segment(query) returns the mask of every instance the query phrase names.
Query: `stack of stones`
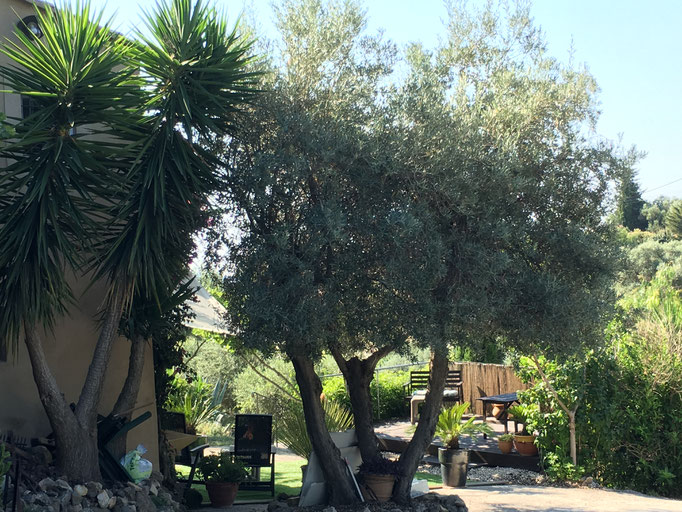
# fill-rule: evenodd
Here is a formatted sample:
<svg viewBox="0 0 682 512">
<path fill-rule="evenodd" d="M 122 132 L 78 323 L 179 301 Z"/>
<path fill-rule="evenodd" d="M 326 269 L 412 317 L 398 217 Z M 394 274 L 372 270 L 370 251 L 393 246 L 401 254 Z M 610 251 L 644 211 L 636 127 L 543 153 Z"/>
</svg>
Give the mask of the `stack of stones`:
<svg viewBox="0 0 682 512">
<path fill-rule="evenodd" d="M 126 512 L 177 512 L 181 510 L 181 505 L 175 501 L 170 493 L 161 486 L 162 476 L 159 472 L 153 472 L 150 478 L 137 484 L 130 482 L 126 483 L 118 482 L 105 487 L 101 482 L 93 482 L 71 485 L 63 478 L 54 479 L 49 477 L 44 478 L 38 482 L 36 490 L 21 489 L 21 500 L 24 512 L 34 511 L 57 512 L 90 512 L 101 511 Z"/>
</svg>

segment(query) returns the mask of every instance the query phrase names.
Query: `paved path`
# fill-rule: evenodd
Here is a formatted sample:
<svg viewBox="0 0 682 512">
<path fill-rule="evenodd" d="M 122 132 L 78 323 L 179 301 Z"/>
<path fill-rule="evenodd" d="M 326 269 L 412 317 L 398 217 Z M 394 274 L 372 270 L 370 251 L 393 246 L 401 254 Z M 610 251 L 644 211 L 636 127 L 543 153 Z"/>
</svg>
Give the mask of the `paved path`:
<svg viewBox="0 0 682 512">
<path fill-rule="evenodd" d="M 682 512 L 682 501 L 650 497 L 638 493 L 584 488 L 565 488 L 507 485 L 459 489 L 439 489 L 434 492 L 441 494 L 457 494 L 464 500 L 470 512 Z M 241 505 L 223 509 L 202 508 L 201 512 L 218 511 L 241 512 L 266 512 L 266 505 Z"/>
<path fill-rule="evenodd" d="M 507 485 L 459 489 L 440 489 L 436 491 L 440 494 L 456 494 L 464 500 L 470 512 L 682 512 L 682 501 L 650 497 L 638 493 L 584 488 L 565 488 Z"/>
</svg>

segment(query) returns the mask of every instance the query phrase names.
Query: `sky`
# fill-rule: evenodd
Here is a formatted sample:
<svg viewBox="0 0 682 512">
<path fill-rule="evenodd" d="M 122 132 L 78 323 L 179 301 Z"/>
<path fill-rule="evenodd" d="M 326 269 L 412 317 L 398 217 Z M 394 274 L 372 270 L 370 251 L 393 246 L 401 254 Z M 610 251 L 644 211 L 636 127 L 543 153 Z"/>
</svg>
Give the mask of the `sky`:
<svg viewBox="0 0 682 512">
<path fill-rule="evenodd" d="M 601 115 L 596 131 L 607 139 L 618 141 L 625 149 L 634 146 L 647 155 L 637 165 L 639 183 L 645 199 L 651 200 L 661 195 L 682 198 L 682 32 L 682 0 L 535 0 L 530 13 L 545 33 L 550 54 L 558 59 L 567 62 L 571 47 L 573 63 L 586 65 L 601 87 L 599 95 Z M 365 0 L 368 17 L 368 29 L 371 33 L 383 28 L 386 37 L 401 45 L 419 41 L 427 47 L 434 47 L 444 32 L 445 4 L 440 0 Z M 255 19 L 267 36 L 274 36 L 273 14 L 270 0 L 216 0 L 216 4 L 225 10 L 232 20 L 245 10 L 249 19 Z M 116 24 L 124 33 L 139 20 L 141 9 L 153 7 L 153 0 L 93 0 L 93 4 L 105 8 L 110 15 L 116 12 Z M 482 0 L 469 0 L 472 5 L 483 4 Z"/>
</svg>

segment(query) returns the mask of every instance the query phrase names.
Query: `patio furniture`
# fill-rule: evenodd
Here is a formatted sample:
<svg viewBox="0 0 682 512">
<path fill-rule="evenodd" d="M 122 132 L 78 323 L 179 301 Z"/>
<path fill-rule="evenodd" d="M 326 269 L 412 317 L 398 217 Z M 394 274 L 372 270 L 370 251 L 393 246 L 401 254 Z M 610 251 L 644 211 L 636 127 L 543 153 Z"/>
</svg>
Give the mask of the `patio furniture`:
<svg viewBox="0 0 682 512">
<path fill-rule="evenodd" d="M 272 416 L 261 414 L 237 414 L 235 418 L 235 431 L 234 446 L 231 451 L 234 458 L 242 461 L 246 467 L 250 469 L 250 474 L 244 482 L 240 483 L 239 490 L 270 491 L 271 496 L 274 496 L 275 488 L 275 450 L 272 444 Z M 261 480 L 261 468 L 270 467 L 270 476 L 268 480 Z"/>
<path fill-rule="evenodd" d="M 489 404 L 499 404 L 503 406 L 503 410 L 498 418 L 504 425 L 505 433 L 508 433 L 508 410 L 515 402 L 518 403 L 518 397 L 516 392 L 483 397 L 476 399 L 483 403 L 483 414 L 484 420 L 487 416 L 487 408 Z M 517 428 L 517 423 L 514 419 L 514 431 L 516 434 Z"/>
<path fill-rule="evenodd" d="M 410 371 L 410 381 L 404 386 L 406 390 L 408 399 L 410 403 L 410 419 L 412 424 L 416 423 L 418 415 L 418 406 L 425 401 L 426 392 L 430 372 L 427 370 Z M 443 402 L 461 403 L 463 395 L 463 389 L 462 372 L 458 370 L 449 370 L 446 376 L 445 388 L 443 394 Z"/>
<path fill-rule="evenodd" d="M 200 437 L 187 432 L 185 414 L 176 412 L 162 411 L 160 414 L 160 425 L 171 445 L 176 450 L 175 463 L 190 466 L 190 472 L 187 479 L 178 478 L 178 482 L 185 482 L 186 488 L 190 489 L 193 483 L 205 483 L 194 479 L 196 468 L 200 460 L 204 455 L 204 450 L 209 447 L 209 444 L 202 444 L 198 446 L 190 448 L 190 445 Z"/>
</svg>

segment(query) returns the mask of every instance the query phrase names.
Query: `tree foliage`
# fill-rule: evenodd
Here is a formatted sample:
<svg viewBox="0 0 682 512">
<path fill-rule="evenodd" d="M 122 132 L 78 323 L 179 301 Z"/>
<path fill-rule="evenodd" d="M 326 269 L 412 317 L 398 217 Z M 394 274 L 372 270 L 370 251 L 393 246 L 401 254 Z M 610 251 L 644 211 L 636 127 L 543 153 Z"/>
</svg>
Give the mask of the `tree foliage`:
<svg viewBox="0 0 682 512">
<path fill-rule="evenodd" d="M 682 200 L 679 200 L 672 203 L 665 218 L 665 226 L 667 231 L 673 236 L 677 238 L 682 238 Z"/>
<path fill-rule="evenodd" d="M 561 479 L 576 479 L 584 473 L 593 475 L 605 485 L 676 497 L 681 497 L 682 453 L 677 448 L 680 444 L 682 397 L 682 305 L 679 282 L 675 284 L 673 271 L 662 267 L 653 279 L 628 293 L 620 302 L 620 314 L 609 327 L 611 338 L 608 347 L 563 360 L 543 361 L 544 372 L 550 377 L 561 398 L 569 403 L 579 399 L 582 404 L 576 416 L 579 460 L 580 467 L 573 467 L 568 457 L 568 439 L 567 418 L 529 360 L 521 368 L 521 377 L 536 384 L 522 396 L 522 401 L 544 404 L 532 419 L 531 426 L 539 431 L 539 442 L 545 467 L 550 476 Z"/>
<path fill-rule="evenodd" d="M 630 230 L 646 230 L 648 227 L 648 222 L 643 210 L 644 210 L 646 203 L 642 198 L 639 186 L 635 179 L 635 175 L 634 170 L 626 173 L 620 178 L 617 192 L 616 203 L 616 216 L 618 223 Z"/>
<path fill-rule="evenodd" d="M 115 33 L 100 13 L 92 12 L 88 3 L 35 10 L 44 35 L 41 39 L 16 31 L 17 42 L 8 41 L 2 49 L 10 63 L 0 67 L 0 72 L 12 92 L 33 98 L 38 106 L 37 112 L 17 122 L 16 137 L 1 153 L 9 162 L 0 181 L 0 328 L 2 339 L 16 349 L 20 332 L 24 333 L 39 393 L 55 433 L 60 467 L 69 477 L 83 481 L 97 479 L 96 419 L 106 368 L 124 308 L 129 309 L 136 297 L 159 307 L 180 283 L 193 248 L 191 235 L 204 224 L 209 198 L 221 182 L 216 161 L 197 144 L 197 138 L 232 134 L 236 109 L 254 95 L 249 42 L 228 27 L 214 9 L 190 0 L 168 0 L 146 16 L 147 31 L 132 42 Z M 91 364 L 74 412 L 69 408 L 45 360 L 38 329 L 43 326 L 50 329 L 75 301 L 68 280 L 73 274 L 78 279 L 97 279 L 107 290 L 100 331 Z"/>
</svg>

